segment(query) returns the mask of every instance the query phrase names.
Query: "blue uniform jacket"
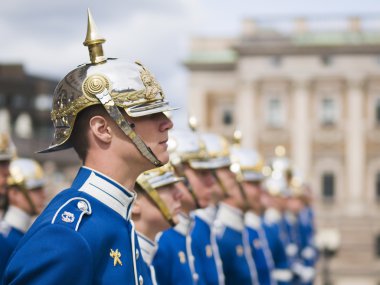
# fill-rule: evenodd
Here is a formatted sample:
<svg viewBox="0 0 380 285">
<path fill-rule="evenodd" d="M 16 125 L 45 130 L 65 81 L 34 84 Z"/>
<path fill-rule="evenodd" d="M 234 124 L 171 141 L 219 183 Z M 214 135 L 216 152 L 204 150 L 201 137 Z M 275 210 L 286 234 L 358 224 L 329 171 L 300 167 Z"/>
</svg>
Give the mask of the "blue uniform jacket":
<svg viewBox="0 0 380 285">
<path fill-rule="evenodd" d="M 280 213 L 273 209 L 268 209 L 264 216 L 264 220 L 263 227 L 268 241 L 268 245 L 272 254 L 275 269 L 273 275 L 278 284 L 279 285 L 290 285 L 293 278 L 293 274 L 291 270 L 289 260 L 285 250 L 285 244 L 281 237 L 280 225 L 279 224 L 281 217 Z"/>
<path fill-rule="evenodd" d="M 48 284 L 63 285 L 74 284 L 78 285 L 101 284 L 139 284 L 150 277 L 142 258 L 140 252 L 133 224 L 130 220 L 130 211 L 136 196 L 124 188 L 119 184 L 103 175 L 83 166 L 79 171 L 70 189 L 63 191 L 54 198 L 32 226 L 20 242 L 12 256 L 5 273 L 5 284 L 19 285 L 24 284 L 32 285 Z"/>
<path fill-rule="evenodd" d="M 201 209 L 194 212 L 194 220 L 195 222 L 194 227 L 191 233 L 192 241 L 192 251 L 195 258 L 195 269 L 203 283 L 209 285 L 223 285 L 225 278 L 223 272 L 223 268 L 216 240 L 215 233 L 213 229 L 213 223 L 216 213 L 216 207 L 210 207 L 205 209 Z"/>
<path fill-rule="evenodd" d="M 315 245 L 314 236 L 315 232 L 314 227 L 314 222 L 313 213 L 311 207 L 306 207 L 301 210 L 298 216 L 299 223 L 300 239 L 300 253 L 305 265 L 314 267 L 318 257 L 318 251 Z"/>
<path fill-rule="evenodd" d="M 141 251 L 142 256 L 146 266 L 147 271 L 149 272 L 151 276 L 151 280 L 149 280 L 149 283 L 145 282 L 144 283 L 145 285 L 148 284 L 156 285 L 159 283 L 157 283 L 155 271 L 153 266 L 152 265 L 152 259 L 157 249 L 156 243 L 145 236 L 141 233 L 137 232 L 138 239 Z"/>
<path fill-rule="evenodd" d="M 0 224 L 0 284 L 2 284 L 1 281 L 3 278 L 4 272 L 9 259 L 12 253 L 25 233 L 29 227 L 32 221 L 32 217 L 22 210 L 14 206 L 10 205 L 4 217 L 4 220 Z"/>
<path fill-rule="evenodd" d="M 158 248 L 154 256 L 152 264 L 155 270 L 157 283 L 160 285 L 190 285 L 199 284 L 199 275 L 196 273 L 194 265 L 194 257 L 191 250 L 191 239 L 190 235 L 193 225 L 193 221 L 187 216 L 179 214 L 180 223 L 174 227 L 163 232 L 157 239 Z"/>
<path fill-rule="evenodd" d="M 252 254 L 255 264 L 257 272 L 260 285 L 275 285 L 276 283 L 272 276 L 273 271 L 274 267 L 272 256 L 265 235 L 264 231 L 261 224 L 261 218 L 252 212 L 247 212 L 245 215 L 245 223 L 247 231 Z"/>
<path fill-rule="evenodd" d="M 226 285 L 247 285 L 258 284 L 257 275 L 253 259 L 250 251 L 247 234 L 244 228 L 244 222 L 243 213 L 239 210 L 221 202 L 215 223 L 216 233 L 216 237 L 222 262 Z"/>
</svg>

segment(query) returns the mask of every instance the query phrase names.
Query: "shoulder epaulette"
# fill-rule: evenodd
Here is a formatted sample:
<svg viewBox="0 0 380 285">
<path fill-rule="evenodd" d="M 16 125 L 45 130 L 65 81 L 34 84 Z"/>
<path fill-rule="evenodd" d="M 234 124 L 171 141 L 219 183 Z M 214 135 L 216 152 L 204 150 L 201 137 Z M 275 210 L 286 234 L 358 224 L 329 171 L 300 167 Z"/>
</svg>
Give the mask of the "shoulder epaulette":
<svg viewBox="0 0 380 285">
<path fill-rule="evenodd" d="M 70 227 L 76 231 L 77 231 L 81 222 L 82 218 L 84 214 L 91 215 L 92 212 L 90 203 L 85 199 L 80 197 L 76 197 L 70 199 L 59 208 L 55 214 L 52 220 L 51 224 L 61 224 Z"/>
</svg>

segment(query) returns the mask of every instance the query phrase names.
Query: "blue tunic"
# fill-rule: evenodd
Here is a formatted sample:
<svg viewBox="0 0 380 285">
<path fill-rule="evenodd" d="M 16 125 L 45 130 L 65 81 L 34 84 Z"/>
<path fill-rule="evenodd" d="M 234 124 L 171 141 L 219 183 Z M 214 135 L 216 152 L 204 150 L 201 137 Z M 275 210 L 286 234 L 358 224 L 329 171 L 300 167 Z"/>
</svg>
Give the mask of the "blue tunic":
<svg viewBox="0 0 380 285">
<path fill-rule="evenodd" d="M 29 227 L 32 221 L 32 217 L 20 208 L 10 205 L 4 217 L 4 220 L 0 224 L 0 282 L 3 278 L 5 269 L 9 259 L 12 253 Z"/>
<path fill-rule="evenodd" d="M 221 202 L 215 223 L 216 231 L 216 237 L 219 249 L 221 259 L 222 259 L 226 285 L 247 285 L 258 284 L 257 275 L 253 259 L 250 251 L 247 234 L 244 228 L 243 214 L 239 209 L 233 208 Z"/>
<path fill-rule="evenodd" d="M 220 258 L 219 250 L 217 244 L 214 230 L 212 229 L 213 225 L 212 226 L 216 213 L 216 207 L 210 207 L 205 209 L 201 209 L 194 212 L 195 218 L 195 224 L 191 234 L 192 240 L 192 251 L 195 258 L 195 269 L 203 283 L 209 285 L 223 285 L 225 278 L 223 272 L 222 262 Z"/>
<path fill-rule="evenodd" d="M 245 213 L 245 223 L 247 231 L 252 254 L 255 264 L 257 272 L 260 285 L 272 285 L 276 284 L 275 280 L 273 279 L 272 275 L 274 268 L 272 256 L 268 246 L 267 240 L 263 229 L 261 223 L 260 217 L 252 212 Z"/>
<path fill-rule="evenodd" d="M 70 189 L 63 191 L 54 198 L 32 226 L 21 241 L 12 256 L 5 273 L 5 284 L 19 285 L 26 284 L 31 285 L 36 284 L 74 284 L 78 285 L 87 284 L 101 285 L 122 283 L 139 285 L 145 279 L 149 280 L 150 276 L 141 256 L 133 224 L 130 220 L 130 211 L 136 196 L 124 188 L 119 184 L 103 175 L 83 166 L 79 171 Z"/>
<path fill-rule="evenodd" d="M 157 283 L 161 285 L 190 285 L 199 284 L 199 275 L 196 273 L 194 265 L 194 257 L 191 250 L 191 240 L 190 233 L 193 226 L 193 221 L 188 216 L 182 215 L 179 215 L 180 223 L 174 227 L 165 231 L 157 238 L 158 248 L 153 259 L 152 266 L 153 264 L 155 270 Z"/>
<path fill-rule="evenodd" d="M 158 284 L 156 278 L 156 276 L 154 268 L 152 265 L 152 259 L 157 249 L 156 243 L 153 241 L 149 239 L 141 233 L 137 232 L 138 239 L 141 251 L 142 256 L 146 266 L 146 271 L 150 272 L 151 280 L 149 280 L 149 283 L 144 282 L 144 284 L 149 284 L 153 284 L 154 285 Z"/>
<path fill-rule="evenodd" d="M 281 238 L 280 227 L 279 223 L 281 216 L 278 212 L 273 209 L 270 209 L 265 213 L 263 227 L 268 241 L 268 245 L 272 254 L 275 269 L 273 275 L 278 284 L 279 285 L 290 285 L 293 278 L 293 274 L 291 270 L 289 261 L 285 249 L 285 243 Z"/>
</svg>

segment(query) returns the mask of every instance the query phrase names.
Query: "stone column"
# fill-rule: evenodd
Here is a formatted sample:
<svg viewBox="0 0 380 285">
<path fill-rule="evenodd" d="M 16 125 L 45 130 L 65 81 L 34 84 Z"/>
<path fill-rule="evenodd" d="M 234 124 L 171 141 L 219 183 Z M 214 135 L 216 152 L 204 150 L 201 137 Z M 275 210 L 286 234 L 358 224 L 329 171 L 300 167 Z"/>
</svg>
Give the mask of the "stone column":
<svg viewBox="0 0 380 285">
<path fill-rule="evenodd" d="M 345 132 L 346 144 L 345 153 L 347 188 L 350 207 L 348 211 L 355 213 L 355 210 L 360 210 L 360 201 L 362 200 L 364 191 L 364 181 L 363 177 L 364 171 L 364 151 L 363 106 L 363 93 L 362 84 L 356 80 L 350 80 L 348 83 L 347 98 L 347 119 L 345 123 Z"/>
<path fill-rule="evenodd" d="M 292 112 L 291 119 L 292 117 L 291 128 L 291 146 L 292 160 L 295 166 L 300 170 L 306 181 L 310 181 L 311 145 L 311 137 L 310 139 L 312 124 L 310 117 L 311 112 L 309 108 L 310 94 L 309 85 L 307 81 L 297 81 L 294 85 L 294 91 L 292 95 Z"/>
<path fill-rule="evenodd" d="M 236 124 L 236 128 L 240 129 L 243 135 L 242 142 L 242 146 L 247 147 L 252 147 L 256 149 L 258 145 L 257 132 L 259 122 L 257 122 L 257 116 L 255 116 L 255 104 L 256 99 L 255 88 L 254 84 L 250 81 L 244 81 L 239 84 L 237 98 L 235 108 Z"/>
<path fill-rule="evenodd" d="M 206 119 L 207 121 L 206 113 L 209 108 L 209 106 L 207 106 L 207 100 L 206 96 L 207 96 L 206 92 L 201 88 L 193 87 L 190 88 L 190 90 L 189 95 L 187 99 L 188 113 L 189 116 L 194 116 L 197 120 L 199 129 L 202 130 L 206 129 Z"/>
</svg>

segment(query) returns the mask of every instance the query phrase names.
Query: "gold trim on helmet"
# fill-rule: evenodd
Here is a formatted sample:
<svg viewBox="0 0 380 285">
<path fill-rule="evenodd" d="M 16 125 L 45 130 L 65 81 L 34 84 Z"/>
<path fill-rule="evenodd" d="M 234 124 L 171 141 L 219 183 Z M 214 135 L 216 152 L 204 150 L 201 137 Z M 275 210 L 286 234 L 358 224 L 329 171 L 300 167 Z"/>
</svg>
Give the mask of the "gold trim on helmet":
<svg viewBox="0 0 380 285">
<path fill-rule="evenodd" d="M 173 217 L 168 207 L 159 195 L 159 188 L 165 186 L 177 183 L 177 182 L 185 180 L 183 179 L 185 178 L 176 176 L 175 172 L 173 167 L 168 163 L 163 166 L 147 171 L 143 173 L 137 178 L 137 182 L 140 186 L 151 199 L 158 208 L 167 221 L 174 227 L 174 222 Z"/>
<path fill-rule="evenodd" d="M 12 141 L 10 137 L 7 133 L 0 133 L 0 161 L 9 161 L 13 158 L 16 157 L 16 148 Z"/>
<path fill-rule="evenodd" d="M 42 168 L 40 164 L 34 160 L 22 158 L 17 158 L 19 159 L 12 160 L 10 164 L 9 169 L 10 174 L 7 181 L 8 186 L 14 186 L 22 188 L 29 190 L 42 187 L 44 186 L 46 182 L 44 178 L 44 173 Z"/>
</svg>

